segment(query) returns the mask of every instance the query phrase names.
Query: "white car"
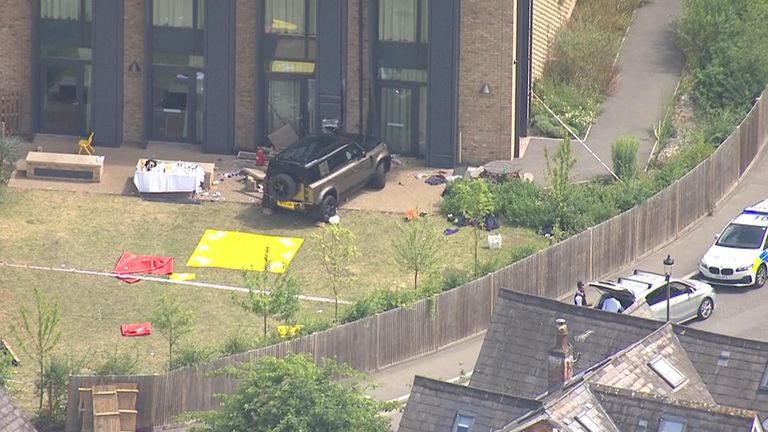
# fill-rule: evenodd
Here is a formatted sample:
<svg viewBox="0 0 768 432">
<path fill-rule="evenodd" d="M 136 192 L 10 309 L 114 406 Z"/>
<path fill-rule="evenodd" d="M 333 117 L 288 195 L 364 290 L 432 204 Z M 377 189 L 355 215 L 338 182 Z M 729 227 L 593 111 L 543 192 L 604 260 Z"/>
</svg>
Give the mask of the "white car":
<svg viewBox="0 0 768 432">
<path fill-rule="evenodd" d="M 768 228 L 768 198 L 746 209 L 729 223 L 721 233 L 716 236 L 716 242 L 712 245 L 699 263 L 699 271 L 703 279 L 717 285 L 726 285 L 740 287 L 754 287 L 759 288 L 765 285 L 768 275 L 766 264 L 768 260 L 768 240 L 766 236 Z"/>
<path fill-rule="evenodd" d="M 648 304 L 655 319 L 666 321 L 667 293 L 666 275 L 640 270 L 635 270 L 633 275 L 619 278 L 617 282 L 609 281 L 598 281 L 588 284 L 601 292 L 601 296 L 595 305 L 596 309 L 611 310 L 611 307 L 603 307 L 609 298 L 617 299 L 621 306 L 618 312 L 622 312 L 637 302 L 643 300 Z M 705 282 L 689 279 L 681 279 L 671 278 L 669 284 L 669 291 L 670 321 L 680 323 L 695 319 L 708 319 L 714 311 L 716 295 L 712 286 Z"/>
</svg>

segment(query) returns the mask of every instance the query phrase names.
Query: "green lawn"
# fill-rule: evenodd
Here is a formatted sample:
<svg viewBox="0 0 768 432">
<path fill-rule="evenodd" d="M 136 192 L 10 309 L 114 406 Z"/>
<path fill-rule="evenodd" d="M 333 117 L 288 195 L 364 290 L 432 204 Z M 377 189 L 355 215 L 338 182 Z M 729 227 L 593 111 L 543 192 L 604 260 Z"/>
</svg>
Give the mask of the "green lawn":
<svg viewBox="0 0 768 432">
<path fill-rule="evenodd" d="M 317 248 L 311 236 L 320 229 L 304 216 L 282 212 L 266 216 L 260 206 L 223 202 L 194 205 L 148 202 L 136 198 L 51 191 L 28 191 L 5 189 L 0 207 L 0 260 L 13 263 L 74 267 L 87 270 L 110 271 L 122 252 L 174 256 L 176 272 L 196 272 L 198 281 L 242 285 L 242 274 L 234 270 L 189 268 L 184 265 L 206 228 L 302 237 L 305 241 L 290 269 L 303 278 L 305 293 L 323 296 L 331 295 L 321 270 Z M 10 340 L 10 326 L 18 320 L 20 305 L 31 305 L 31 287 L 37 287 L 61 304 L 63 337 L 59 351 L 85 357 L 91 365 L 98 364 L 104 354 L 116 351 L 138 353 L 147 372 L 161 371 L 166 358 L 163 339 L 159 335 L 133 339 L 119 337 L 119 324 L 148 319 L 156 301 L 163 292 L 178 291 L 196 316 L 195 339 L 204 346 L 220 345 L 226 336 L 238 330 L 260 334 L 259 319 L 233 306 L 230 292 L 194 287 L 181 287 L 143 281 L 131 285 L 111 278 L 53 272 L 0 268 L 0 337 Z M 400 270 L 392 259 L 391 241 L 402 218 L 397 215 L 342 210 L 341 222 L 355 233 L 361 257 L 354 271 L 357 277 L 355 288 L 342 294 L 343 299 L 355 300 L 374 288 L 383 287 L 410 289 L 411 277 Z M 532 245 L 539 248 L 545 246 L 545 241 L 528 230 L 503 227 L 504 247 L 496 252 L 481 248 L 482 261 L 494 260 L 498 265 L 509 261 L 515 246 Z M 441 268 L 472 269 L 470 229 L 462 229 L 459 233 L 445 237 Z M 303 303 L 302 316 L 331 316 L 333 308 L 331 304 Z M 15 378 L 30 381 L 33 373 L 27 360 Z M 430 216 L 430 223 L 440 232 L 450 225 L 440 216 Z"/>
</svg>

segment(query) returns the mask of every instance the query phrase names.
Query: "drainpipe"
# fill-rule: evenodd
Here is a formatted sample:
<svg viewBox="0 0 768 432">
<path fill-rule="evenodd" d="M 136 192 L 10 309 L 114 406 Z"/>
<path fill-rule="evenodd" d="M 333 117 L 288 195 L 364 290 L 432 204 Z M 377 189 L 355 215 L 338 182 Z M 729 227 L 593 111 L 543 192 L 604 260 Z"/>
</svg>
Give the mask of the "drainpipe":
<svg viewBox="0 0 768 432">
<path fill-rule="evenodd" d="M 364 0 L 358 0 L 358 79 L 358 116 L 359 132 L 364 133 L 364 120 L 363 122 L 364 114 L 363 115 L 364 108 L 364 62 L 363 55 L 364 51 L 363 47 L 364 39 L 364 19 L 363 8 Z"/>
</svg>

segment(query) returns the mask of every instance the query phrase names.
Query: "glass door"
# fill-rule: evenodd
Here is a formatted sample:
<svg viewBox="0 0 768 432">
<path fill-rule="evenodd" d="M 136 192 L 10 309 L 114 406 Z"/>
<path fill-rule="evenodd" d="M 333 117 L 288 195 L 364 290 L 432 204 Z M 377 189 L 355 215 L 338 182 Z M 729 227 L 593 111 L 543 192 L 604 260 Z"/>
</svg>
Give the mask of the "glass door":
<svg viewBox="0 0 768 432">
<path fill-rule="evenodd" d="M 271 133 L 287 124 L 293 128 L 299 137 L 304 136 L 308 131 L 310 123 L 310 99 L 308 93 L 308 78 L 288 78 L 276 77 L 267 79 L 267 134 Z"/>
<path fill-rule="evenodd" d="M 382 137 L 388 144 L 390 152 L 408 156 L 424 157 L 426 152 L 426 141 L 425 137 L 426 129 L 426 92 L 421 92 L 419 86 L 411 83 L 392 84 L 388 83 L 380 88 L 380 129 Z"/>
<path fill-rule="evenodd" d="M 204 75 L 202 71 L 191 68 L 159 67 L 155 65 L 153 81 L 153 138 L 160 140 L 179 142 L 199 142 L 202 135 L 202 115 L 204 91 L 203 85 Z"/>
<path fill-rule="evenodd" d="M 86 78 L 90 81 L 90 72 L 86 77 L 85 63 L 77 62 L 58 61 L 60 62 L 44 62 L 42 68 L 42 84 L 43 88 L 41 108 L 41 121 L 40 128 L 42 132 L 69 135 L 85 135 L 87 127 L 87 110 L 90 105 L 88 92 L 90 85 Z"/>
</svg>

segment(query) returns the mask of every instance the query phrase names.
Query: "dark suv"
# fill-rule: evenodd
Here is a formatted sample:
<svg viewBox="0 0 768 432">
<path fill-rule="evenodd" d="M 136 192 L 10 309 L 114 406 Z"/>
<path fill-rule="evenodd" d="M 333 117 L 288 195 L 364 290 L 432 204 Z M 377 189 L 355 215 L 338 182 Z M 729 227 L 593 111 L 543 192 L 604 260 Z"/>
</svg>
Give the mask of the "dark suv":
<svg viewBox="0 0 768 432">
<path fill-rule="evenodd" d="M 387 173 L 391 166 L 391 157 L 384 142 L 376 138 L 360 135 L 338 134 L 306 136 L 279 153 L 269 162 L 265 182 L 267 186 L 264 193 L 263 204 L 271 209 L 276 207 L 290 210 L 308 212 L 318 219 L 326 222 L 337 213 L 338 201 L 352 192 L 368 184 L 380 190 L 385 186 Z"/>
</svg>

